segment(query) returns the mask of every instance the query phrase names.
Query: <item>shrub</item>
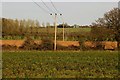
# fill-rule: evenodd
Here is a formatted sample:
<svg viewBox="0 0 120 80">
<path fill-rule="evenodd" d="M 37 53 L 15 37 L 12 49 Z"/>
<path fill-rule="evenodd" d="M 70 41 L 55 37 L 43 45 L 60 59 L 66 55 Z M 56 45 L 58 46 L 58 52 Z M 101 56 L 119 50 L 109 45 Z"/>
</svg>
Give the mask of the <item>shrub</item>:
<svg viewBox="0 0 120 80">
<path fill-rule="evenodd" d="M 45 38 L 47 39 L 43 39 L 42 42 L 43 43 L 39 46 L 40 50 L 53 50 L 53 46 L 54 44 L 52 40 Z"/>
<path fill-rule="evenodd" d="M 80 50 L 87 50 L 89 48 L 85 47 L 84 42 L 85 41 L 79 41 L 80 46 L 79 47 Z"/>
<path fill-rule="evenodd" d="M 81 49 L 77 46 L 72 45 L 67 47 L 65 46 L 57 45 L 57 50 L 77 50 Z"/>
<path fill-rule="evenodd" d="M 102 43 L 101 42 L 97 42 L 95 43 L 96 45 L 95 49 L 99 50 L 103 50 L 104 49 Z"/>
<path fill-rule="evenodd" d="M 34 40 L 29 37 L 27 37 L 23 44 L 20 48 L 21 49 L 28 50 L 32 50 L 36 49 L 37 45 L 38 44 L 34 43 Z"/>
<path fill-rule="evenodd" d="M 103 50 L 104 48 L 104 47 L 101 42 L 94 42 L 92 43 L 96 46 L 92 47 L 93 46 L 86 46 L 84 43 L 86 42 L 82 41 L 84 42 L 79 42 L 80 44 L 79 48 L 80 46 L 80 50 Z"/>
</svg>

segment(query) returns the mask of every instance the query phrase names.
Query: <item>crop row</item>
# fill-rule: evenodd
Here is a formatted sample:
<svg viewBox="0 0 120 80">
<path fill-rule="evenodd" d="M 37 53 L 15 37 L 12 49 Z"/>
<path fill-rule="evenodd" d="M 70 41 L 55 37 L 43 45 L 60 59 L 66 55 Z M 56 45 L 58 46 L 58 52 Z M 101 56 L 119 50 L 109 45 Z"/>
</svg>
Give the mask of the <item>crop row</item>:
<svg viewBox="0 0 120 80">
<path fill-rule="evenodd" d="M 47 52 L 49 51 L 43 52 L 34 52 L 30 51 L 32 52 L 3 52 L 3 78 L 116 78 L 120 77 L 118 74 L 118 52 L 113 52 L 105 51 L 99 52 L 101 51 L 93 51 L 69 52 Z"/>
</svg>

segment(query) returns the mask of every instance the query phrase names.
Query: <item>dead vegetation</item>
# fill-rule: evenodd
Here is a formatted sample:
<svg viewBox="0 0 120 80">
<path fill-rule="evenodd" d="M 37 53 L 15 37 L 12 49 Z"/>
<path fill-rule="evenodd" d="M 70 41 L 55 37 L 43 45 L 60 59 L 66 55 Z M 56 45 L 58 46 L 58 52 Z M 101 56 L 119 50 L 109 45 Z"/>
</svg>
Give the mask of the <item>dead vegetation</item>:
<svg viewBox="0 0 120 80">
<path fill-rule="evenodd" d="M 0 41 L 0 45 L 1 45 L 3 50 L 8 50 L 6 49 L 11 50 L 13 49 L 14 50 L 20 49 L 21 51 L 21 49 L 24 50 L 53 50 L 53 48 L 54 42 L 51 40 L 46 39 L 40 40 L 32 40 L 31 38 L 27 38 L 24 40 L 2 40 Z M 82 50 L 80 49 L 85 50 L 99 50 L 97 49 L 102 50 L 116 50 L 117 48 L 117 42 L 107 41 L 99 42 L 87 41 L 82 43 L 78 41 L 57 41 L 57 50 Z"/>
</svg>

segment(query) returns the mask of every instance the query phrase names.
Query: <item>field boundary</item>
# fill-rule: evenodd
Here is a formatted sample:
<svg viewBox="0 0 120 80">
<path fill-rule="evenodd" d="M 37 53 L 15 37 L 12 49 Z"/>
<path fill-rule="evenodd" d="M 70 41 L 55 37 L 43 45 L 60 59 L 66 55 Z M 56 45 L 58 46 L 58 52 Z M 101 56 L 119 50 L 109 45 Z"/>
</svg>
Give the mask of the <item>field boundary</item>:
<svg viewBox="0 0 120 80">
<path fill-rule="evenodd" d="M 117 42 L 115 41 L 109 41 L 95 42 L 91 41 L 88 41 L 84 42 L 84 45 L 88 47 L 96 47 L 96 46 L 99 42 L 104 48 L 105 49 L 113 49 L 117 48 Z M 15 46 L 19 47 L 22 46 L 25 40 L 0 40 L 0 44 L 1 46 L 4 45 L 8 45 Z M 78 41 L 57 41 L 57 44 L 63 46 L 67 47 L 72 46 L 77 46 L 77 47 L 81 45 L 82 44 Z M 34 42 L 38 44 L 39 43 L 40 44 L 43 42 L 40 40 L 34 40 Z"/>
</svg>

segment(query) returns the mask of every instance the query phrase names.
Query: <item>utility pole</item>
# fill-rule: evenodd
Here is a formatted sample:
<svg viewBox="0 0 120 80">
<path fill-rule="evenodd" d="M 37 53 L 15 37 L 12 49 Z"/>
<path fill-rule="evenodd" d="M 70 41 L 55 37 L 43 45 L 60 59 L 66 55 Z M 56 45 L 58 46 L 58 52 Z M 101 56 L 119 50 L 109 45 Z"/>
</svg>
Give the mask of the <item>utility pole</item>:
<svg viewBox="0 0 120 80">
<path fill-rule="evenodd" d="M 57 33 L 57 13 L 55 13 L 55 34 L 54 47 L 54 51 L 56 51 L 56 45 L 57 41 L 56 43 Z"/>
<path fill-rule="evenodd" d="M 54 39 L 54 51 L 56 51 L 56 46 L 57 48 L 56 44 L 57 46 L 57 13 L 54 14 L 55 15 L 54 20 L 55 18 L 55 25 L 54 23 L 55 28 L 55 32 Z M 64 20 L 63 22 L 63 42 L 64 40 Z M 52 13 L 49 15 L 53 15 Z M 60 16 L 62 15 L 61 13 Z"/>
<path fill-rule="evenodd" d="M 57 38 L 57 13 L 54 14 L 55 15 L 54 20 L 55 18 L 55 22 L 54 27 L 55 25 L 55 30 L 54 33 L 55 31 L 54 36 L 54 51 L 56 51 Z M 49 14 L 52 15 L 53 15 L 53 14 Z"/>
</svg>

